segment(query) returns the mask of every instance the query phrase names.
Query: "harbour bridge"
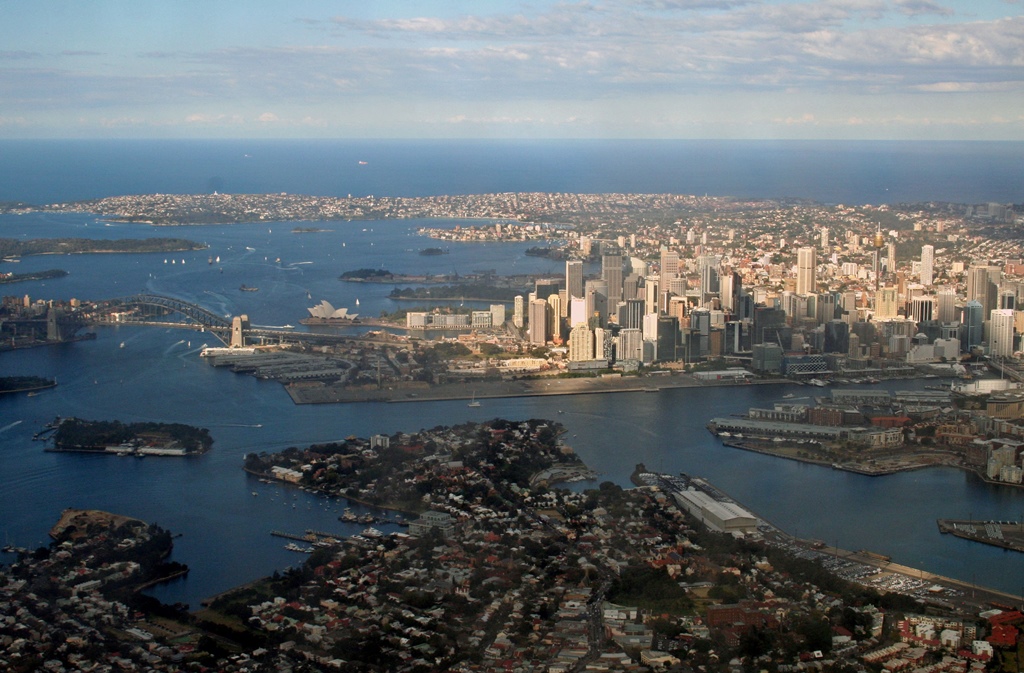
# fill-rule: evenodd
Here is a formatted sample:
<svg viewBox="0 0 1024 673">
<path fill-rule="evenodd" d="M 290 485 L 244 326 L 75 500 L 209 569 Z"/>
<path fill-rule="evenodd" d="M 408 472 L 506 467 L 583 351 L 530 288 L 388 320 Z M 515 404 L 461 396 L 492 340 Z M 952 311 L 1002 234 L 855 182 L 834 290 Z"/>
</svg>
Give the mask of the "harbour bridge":
<svg viewBox="0 0 1024 673">
<path fill-rule="evenodd" d="M 112 325 L 125 324 L 180 328 L 209 333 L 226 345 L 245 345 L 253 343 L 289 343 L 316 342 L 320 343 L 359 340 L 358 337 L 324 333 L 297 332 L 290 328 L 251 327 L 246 316 L 223 316 L 195 304 L 176 298 L 153 294 L 137 294 L 103 301 L 102 307 L 93 318 L 95 323 Z"/>
</svg>

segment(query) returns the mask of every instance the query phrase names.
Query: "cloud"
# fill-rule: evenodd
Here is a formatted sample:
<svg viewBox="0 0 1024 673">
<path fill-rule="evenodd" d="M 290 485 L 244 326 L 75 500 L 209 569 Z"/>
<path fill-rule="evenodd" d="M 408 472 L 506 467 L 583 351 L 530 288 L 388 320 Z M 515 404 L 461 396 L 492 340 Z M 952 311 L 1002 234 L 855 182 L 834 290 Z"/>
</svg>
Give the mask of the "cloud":
<svg viewBox="0 0 1024 673">
<path fill-rule="evenodd" d="M 274 123 L 282 121 L 276 114 L 269 112 L 264 112 L 257 117 L 257 121 L 263 123 Z"/>
</svg>

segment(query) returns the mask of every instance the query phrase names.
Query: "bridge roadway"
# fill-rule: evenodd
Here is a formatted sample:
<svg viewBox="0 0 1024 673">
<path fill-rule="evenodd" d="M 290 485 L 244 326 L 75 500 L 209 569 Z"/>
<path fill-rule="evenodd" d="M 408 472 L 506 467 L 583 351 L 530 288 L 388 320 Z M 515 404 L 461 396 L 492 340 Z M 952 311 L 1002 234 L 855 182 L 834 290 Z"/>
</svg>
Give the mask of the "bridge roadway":
<svg viewBox="0 0 1024 673">
<path fill-rule="evenodd" d="M 233 318 L 221 316 L 200 306 L 176 298 L 147 294 L 140 294 L 106 301 L 105 306 L 108 314 L 95 320 L 96 324 L 128 324 L 183 329 L 210 333 L 225 344 L 230 344 Z M 361 336 L 330 334 L 319 332 L 297 332 L 292 329 L 257 327 L 243 328 L 243 336 L 247 344 L 255 340 L 264 343 L 309 343 L 326 344 L 350 342 L 361 342 L 378 343 L 390 341 L 390 337 Z M 168 313 L 179 315 L 183 320 L 175 321 L 167 319 Z M 159 315 L 150 317 L 145 314 L 157 310 Z"/>
</svg>

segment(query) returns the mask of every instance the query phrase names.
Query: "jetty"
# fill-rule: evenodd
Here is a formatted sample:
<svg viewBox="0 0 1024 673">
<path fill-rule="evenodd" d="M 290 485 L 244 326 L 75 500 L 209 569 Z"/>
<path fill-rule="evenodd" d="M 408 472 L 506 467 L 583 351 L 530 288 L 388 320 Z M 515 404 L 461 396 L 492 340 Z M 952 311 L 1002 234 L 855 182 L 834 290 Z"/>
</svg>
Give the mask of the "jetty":
<svg viewBox="0 0 1024 673">
<path fill-rule="evenodd" d="M 937 522 L 940 532 L 969 540 L 1024 553 L 1024 522 L 1010 521 L 991 521 L 938 519 Z"/>
</svg>

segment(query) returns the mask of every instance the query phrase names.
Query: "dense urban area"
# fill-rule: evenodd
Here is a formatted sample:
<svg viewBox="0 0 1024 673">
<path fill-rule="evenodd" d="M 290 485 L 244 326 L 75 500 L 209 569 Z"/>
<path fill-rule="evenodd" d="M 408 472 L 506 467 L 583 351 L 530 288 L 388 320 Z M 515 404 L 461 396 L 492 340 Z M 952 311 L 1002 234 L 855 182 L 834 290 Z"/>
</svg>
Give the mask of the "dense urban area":
<svg viewBox="0 0 1024 673">
<path fill-rule="evenodd" d="M 248 455 L 244 467 L 253 477 L 349 502 L 408 528 L 340 539 L 322 531 L 295 532 L 294 550 L 309 553 L 305 564 L 216 598 L 202 611 L 160 605 L 129 589 L 167 576 L 153 549 L 170 550 L 165 531 L 109 518 L 55 529 L 51 547 L 27 550 L 0 577 L 0 667 L 14 671 L 206 670 L 497 671 L 920 671 L 1017 670 L 1023 653 L 1021 600 L 941 578 L 909 573 L 880 556 L 792 538 L 699 478 L 658 474 L 638 465 L 632 490 L 607 482 L 586 490 L 559 488 L 565 482 L 593 479 L 552 418 L 468 424 Z M 211 365 L 281 382 L 297 404 L 447 399 L 661 390 L 672 387 L 803 383 L 807 388 L 742 416 L 703 419 L 726 446 L 875 476 L 939 464 L 968 469 L 1000 489 L 1024 484 L 1024 395 L 1020 337 L 1024 330 L 1024 238 L 1020 205 L 930 203 L 864 206 L 668 195 L 507 194 L 471 196 L 330 198 L 287 195 L 126 196 L 39 208 L 156 224 L 437 218 L 419 229 L 426 251 L 461 242 L 529 242 L 529 253 L 564 261 L 564 275 L 507 279 L 485 272 L 436 279 L 350 270 L 339 282 L 390 282 L 408 307 L 399 314 L 361 317 L 323 301 L 299 318 L 322 332 L 256 330 L 243 315 L 222 326 L 225 346 L 204 352 Z M 91 325 L 169 320 L 187 306 L 110 303 L 99 297 L 58 302 L 7 295 L 0 310 L 3 349 L 87 339 Z M 945 533 L 1024 552 L 1024 522 L 944 522 Z M 470 287 L 490 308 L 465 309 L 405 293 L 440 281 L 433 299 L 454 299 Z M 891 392 L 868 384 L 914 377 L 935 384 Z"/>
</svg>

